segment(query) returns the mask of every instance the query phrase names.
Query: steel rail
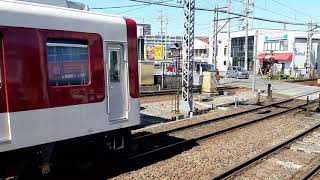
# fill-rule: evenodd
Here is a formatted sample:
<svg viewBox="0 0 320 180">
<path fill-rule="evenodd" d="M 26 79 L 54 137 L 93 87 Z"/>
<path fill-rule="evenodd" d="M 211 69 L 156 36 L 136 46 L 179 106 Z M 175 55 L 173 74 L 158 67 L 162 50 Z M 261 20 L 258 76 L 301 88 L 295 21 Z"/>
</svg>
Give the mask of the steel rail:
<svg viewBox="0 0 320 180">
<path fill-rule="evenodd" d="M 317 162 L 319 163 L 304 175 L 301 177 L 301 180 L 307 180 L 312 178 L 315 174 L 319 172 L 320 168 L 320 162 Z"/>
<path fill-rule="evenodd" d="M 210 133 L 202 136 L 189 139 L 185 140 L 175 143 L 162 147 L 149 151 L 136 155 L 130 156 L 132 157 L 126 158 L 129 160 L 133 160 L 139 158 L 144 157 L 157 153 L 167 150 L 168 150 L 172 148 L 176 148 L 185 146 L 189 144 L 195 143 L 201 140 L 214 137 L 240 128 L 256 123 L 270 118 L 275 116 L 290 112 L 291 111 L 301 108 L 305 106 L 310 105 L 310 103 L 314 103 L 316 101 L 312 101 L 312 102 L 294 107 L 275 113 L 262 117 L 258 118 L 254 120 L 250 121 L 237 125 L 231 127 L 225 128 L 221 130 Z"/>
<path fill-rule="evenodd" d="M 137 140 L 145 138 L 153 137 L 171 133 L 196 127 L 203 125 L 208 124 L 226 119 L 232 118 L 233 117 L 238 116 L 256 111 L 266 108 L 289 102 L 295 100 L 295 99 L 319 92 L 320 91 L 315 91 L 313 92 L 312 92 L 301 95 L 296 96 L 286 100 L 281 101 L 267 105 L 252 109 L 247 110 L 232 114 L 224 116 L 211 119 L 193 124 L 188 125 L 172 129 L 164 131 L 154 134 L 140 135 L 142 136 L 133 137 L 132 140 Z"/>
<path fill-rule="evenodd" d="M 235 174 L 241 171 L 260 160 L 261 160 L 266 157 L 281 149 L 295 141 L 310 133 L 319 128 L 320 128 L 320 123 L 316 125 L 297 135 L 284 142 L 281 143 L 261 153 L 254 157 L 247 160 L 224 172 L 219 175 L 211 179 L 213 180 L 217 180 L 226 179 Z"/>
<path fill-rule="evenodd" d="M 176 90 L 162 90 L 158 91 L 144 91 L 140 92 L 140 97 L 154 96 L 159 95 L 171 95 L 171 94 L 176 92 Z"/>
</svg>

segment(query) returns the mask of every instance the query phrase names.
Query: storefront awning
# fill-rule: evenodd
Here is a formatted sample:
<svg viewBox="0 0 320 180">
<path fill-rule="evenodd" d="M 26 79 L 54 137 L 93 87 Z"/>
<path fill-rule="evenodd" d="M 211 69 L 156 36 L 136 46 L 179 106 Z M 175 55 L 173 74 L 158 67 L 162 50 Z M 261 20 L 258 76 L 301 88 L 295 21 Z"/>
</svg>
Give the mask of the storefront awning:
<svg viewBox="0 0 320 180">
<path fill-rule="evenodd" d="M 257 59 L 260 60 L 272 60 L 287 61 L 292 61 L 292 53 L 260 53 L 259 55 L 258 53 Z"/>
</svg>

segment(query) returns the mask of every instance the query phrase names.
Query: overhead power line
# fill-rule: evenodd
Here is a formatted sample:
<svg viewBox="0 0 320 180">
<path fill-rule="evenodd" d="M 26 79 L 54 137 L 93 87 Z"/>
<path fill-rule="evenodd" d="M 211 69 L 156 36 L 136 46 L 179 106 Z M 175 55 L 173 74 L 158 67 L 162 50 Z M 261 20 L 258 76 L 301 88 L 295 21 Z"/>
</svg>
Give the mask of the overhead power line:
<svg viewBox="0 0 320 180">
<path fill-rule="evenodd" d="M 274 23 L 287 24 L 291 25 L 304 26 L 308 26 L 308 23 L 291 22 L 287 21 L 283 21 L 270 19 L 258 17 L 254 16 L 256 17 L 249 17 L 249 18 L 261 21 L 269 22 Z M 131 1 L 138 2 L 148 4 L 150 4 L 162 6 L 176 8 L 183 8 L 183 7 L 179 5 L 171 4 L 156 2 L 150 2 L 143 0 L 128 0 Z M 201 8 L 197 7 L 199 8 L 195 8 L 196 10 L 212 12 L 214 11 L 213 9 Z M 235 15 L 241 17 L 245 17 L 247 16 L 243 14 L 230 12 L 231 15 Z M 223 10 L 219 9 L 218 11 L 222 13 L 223 13 L 227 14 L 228 12 L 227 10 Z"/>
<path fill-rule="evenodd" d="M 91 10 L 100 10 L 109 9 L 113 9 L 126 8 L 135 7 L 146 6 L 143 4 L 139 4 L 135 5 L 131 5 L 119 6 L 103 7 L 99 7 L 89 8 Z"/>
<path fill-rule="evenodd" d="M 133 9 L 128 9 L 130 10 L 122 11 L 115 14 L 121 14 L 133 11 L 144 8 L 150 5 L 151 4 L 143 4 L 143 6 L 141 7 L 137 7 Z"/>
<path fill-rule="evenodd" d="M 288 5 L 275 0 L 271 0 L 274 2 L 280 5 L 289 9 L 293 11 L 298 12 L 302 15 L 303 15 L 312 19 L 314 19 L 314 17 L 310 15 L 305 13 L 305 12 L 295 9 L 289 6 Z"/>
<path fill-rule="evenodd" d="M 259 6 L 255 4 L 252 4 L 254 5 L 250 5 L 258 9 L 268 12 L 272 13 L 276 15 L 282 16 L 289 19 L 291 19 L 294 17 L 291 17 L 285 14 L 274 11 L 263 7 Z M 239 3 L 243 3 L 243 1 L 241 0 L 232 0 Z M 300 21 L 298 22 L 304 22 L 298 19 L 296 19 Z"/>
</svg>

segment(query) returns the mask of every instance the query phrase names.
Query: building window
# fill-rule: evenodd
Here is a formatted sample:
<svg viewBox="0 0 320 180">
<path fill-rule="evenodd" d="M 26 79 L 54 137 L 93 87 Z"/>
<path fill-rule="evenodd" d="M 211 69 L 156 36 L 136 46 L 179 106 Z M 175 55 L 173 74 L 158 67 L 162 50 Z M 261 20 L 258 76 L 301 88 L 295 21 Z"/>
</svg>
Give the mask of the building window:
<svg viewBox="0 0 320 180">
<path fill-rule="evenodd" d="M 89 70 L 88 49 L 88 45 L 87 41 L 76 40 L 54 39 L 49 39 L 46 44 L 47 45 L 48 65 L 48 85 L 53 86 L 79 85 L 88 84 L 89 82 Z"/>
<path fill-rule="evenodd" d="M 224 56 L 228 55 L 227 54 L 227 47 L 224 47 Z"/>
<path fill-rule="evenodd" d="M 286 40 L 278 40 L 276 41 L 268 41 L 264 42 L 264 50 L 267 51 L 287 51 L 288 49 L 288 41 Z"/>
<path fill-rule="evenodd" d="M 226 61 L 223 61 L 223 65 L 226 66 L 227 65 Z"/>
<path fill-rule="evenodd" d="M 280 50 L 283 51 L 287 51 L 288 49 L 288 41 L 280 41 Z"/>
</svg>

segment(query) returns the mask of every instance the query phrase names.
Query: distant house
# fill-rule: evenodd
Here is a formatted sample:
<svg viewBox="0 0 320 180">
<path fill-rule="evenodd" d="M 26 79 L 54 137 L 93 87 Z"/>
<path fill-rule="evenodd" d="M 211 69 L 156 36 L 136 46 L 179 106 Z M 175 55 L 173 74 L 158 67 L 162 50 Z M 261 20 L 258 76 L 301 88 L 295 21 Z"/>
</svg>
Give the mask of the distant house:
<svg viewBox="0 0 320 180">
<path fill-rule="evenodd" d="M 197 62 L 208 62 L 209 52 L 209 37 L 207 36 L 195 36 L 194 43 L 194 60 Z"/>
</svg>

